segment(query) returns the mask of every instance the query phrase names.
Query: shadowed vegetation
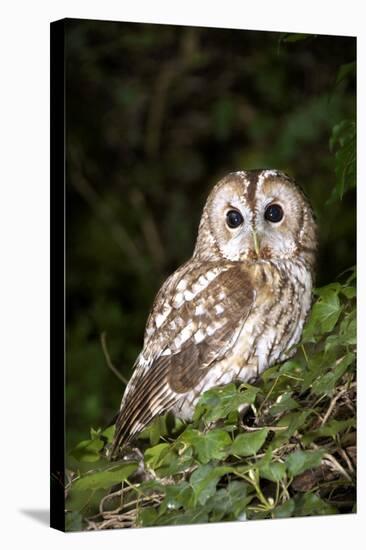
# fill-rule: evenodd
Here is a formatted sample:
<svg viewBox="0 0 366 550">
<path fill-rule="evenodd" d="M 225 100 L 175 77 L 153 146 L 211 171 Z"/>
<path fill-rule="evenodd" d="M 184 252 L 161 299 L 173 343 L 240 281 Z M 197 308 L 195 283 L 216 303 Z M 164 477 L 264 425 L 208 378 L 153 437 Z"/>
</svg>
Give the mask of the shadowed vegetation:
<svg viewBox="0 0 366 550">
<path fill-rule="evenodd" d="M 344 512 L 354 509 L 355 401 L 355 281 L 339 274 L 355 264 L 355 38 L 85 21 L 68 21 L 66 38 L 67 74 L 67 441 L 70 479 L 76 479 L 68 488 L 68 520 L 70 529 L 177 523 Z M 185 427 L 168 418 L 155 423 L 140 442 L 151 480 L 131 463 L 109 465 L 103 456 L 113 428 L 103 432 L 117 412 L 123 389 L 141 345 L 148 311 L 161 282 L 192 254 L 200 213 L 210 188 L 230 170 L 275 167 L 293 176 L 309 196 L 319 223 L 320 243 L 316 301 L 301 348 L 294 360 L 268 370 L 255 387 L 232 387 L 203 396 L 193 424 Z M 227 407 L 232 403 L 249 403 L 249 409 L 240 423 L 234 408 Z M 89 440 L 89 426 L 97 427 Z M 100 335 L 105 334 L 104 352 Z"/>
</svg>

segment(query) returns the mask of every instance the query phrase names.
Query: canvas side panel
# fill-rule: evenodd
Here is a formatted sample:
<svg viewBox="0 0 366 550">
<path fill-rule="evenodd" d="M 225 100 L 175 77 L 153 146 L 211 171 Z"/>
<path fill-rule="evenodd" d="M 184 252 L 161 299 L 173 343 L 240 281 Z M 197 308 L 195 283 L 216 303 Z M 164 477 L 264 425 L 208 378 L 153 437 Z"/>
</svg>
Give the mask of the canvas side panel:
<svg viewBox="0 0 366 550">
<path fill-rule="evenodd" d="M 65 216 L 65 63 L 65 20 L 51 23 L 50 32 L 50 58 L 51 64 L 50 68 L 51 84 L 50 95 L 51 147 L 50 151 L 51 187 L 51 298 L 51 353 L 50 362 L 51 432 L 51 450 L 50 462 L 51 466 L 50 501 L 50 521 L 51 527 L 65 531 L 65 500 L 64 496 L 65 478 L 65 326 L 65 256 L 64 252 Z"/>
</svg>

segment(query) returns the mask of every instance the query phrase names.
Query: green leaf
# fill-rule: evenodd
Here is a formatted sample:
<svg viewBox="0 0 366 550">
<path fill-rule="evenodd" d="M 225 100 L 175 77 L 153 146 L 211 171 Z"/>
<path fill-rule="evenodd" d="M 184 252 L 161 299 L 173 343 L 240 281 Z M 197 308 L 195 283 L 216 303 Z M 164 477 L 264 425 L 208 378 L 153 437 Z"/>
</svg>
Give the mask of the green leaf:
<svg viewBox="0 0 366 550">
<path fill-rule="evenodd" d="M 262 373 L 261 377 L 264 382 L 267 383 L 270 381 L 275 379 L 278 378 L 279 374 L 279 367 L 280 366 L 276 365 L 275 366 L 268 368 Z"/>
<path fill-rule="evenodd" d="M 292 392 L 285 392 L 281 394 L 277 400 L 275 404 L 269 409 L 270 414 L 274 416 L 285 411 L 289 411 L 293 409 L 298 408 L 299 406 L 298 402 L 292 398 Z"/>
<path fill-rule="evenodd" d="M 317 301 L 313 306 L 310 317 L 304 329 L 302 339 L 303 342 L 316 342 L 316 335 L 323 334 L 332 331 L 337 322 L 342 311 L 342 306 L 338 296 L 342 286 L 338 283 L 332 283 L 332 284 L 315 290 L 315 292 L 319 297 Z"/>
<path fill-rule="evenodd" d="M 284 478 L 286 474 L 286 467 L 284 463 L 276 461 L 272 461 L 272 453 L 269 448 L 266 452 L 264 457 L 257 461 L 257 466 L 259 470 L 260 477 L 267 479 L 274 482 L 277 482 Z"/>
<path fill-rule="evenodd" d="M 345 286 L 341 288 L 341 293 L 343 294 L 350 300 L 356 297 L 356 288 L 353 286 Z"/>
<path fill-rule="evenodd" d="M 104 443 L 99 439 L 94 439 L 90 440 L 85 440 L 80 442 L 69 454 L 78 461 L 85 462 L 95 462 L 100 460 L 100 451 L 104 448 Z"/>
<path fill-rule="evenodd" d="M 107 442 L 108 443 L 112 443 L 115 431 L 115 425 L 113 425 L 106 428 L 106 429 L 101 432 L 100 437 L 101 439 L 105 438 Z"/>
<path fill-rule="evenodd" d="M 278 432 L 275 435 L 269 446 L 269 450 L 273 451 L 289 440 L 295 433 L 300 427 L 304 430 L 306 429 L 308 417 L 312 414 L 311 410 L 300 411 L 290 413 L 284 416 L 275 424 L 279 427 L 284 427 L 285 429 Z"/>
<path fill-rule="evenodd" d="M 235 384 L 229 384 L 225 386 L 217 388 L 213 388 L 205 392 L 201 397 L 195 410 L 194 419 L 197 420 L 202 417 L 207 422 L 214 422 L 220 419 L 225 418 L 232 412 L 237 412 L 239 406 L 243 404 L 250 404 L 254 402 L 257 394 L 260 390 L 259 388 L 252 386 L 246 385 L 247 390 L 243 391 L 240 389 L 236 388 Z"/>
<path fill-rule="evenodd" d="M 322 376 L 313 383 L 312 390 L 314 394 L 318 395 L 323 393 L 328 394 L 332 392 L 337 382 L 343 375 L 347 370 L 349 366 L 353 363 L 354 359 L 354 353 L 347 353 L 338 363 L 333 369 Z"/>
<path fill-rule="evenodd" d="M 299 361 L 291 360 L 289 360 L 280 366 L 279 372 L 282 374 L 289 374 L 296 377 L 301 377 L 303 371 L 303 367 Z"/>
<path fill-rule="evenodd" d="M 156 520 L 155 525 L 185 525 L 199 523 L 207 523 L 209 519 L 208 515 L 209 511 L 205 506 L 201 506 L 190 510 L 184 511 L 172 511 L 171 513 L 165 514 L 161 516 Z"/>
<path fill-rule="evenodd" d="M 169 421 L 168 415 L 159 415 L 152 420 L 140 433 L 138 437 L 140 439 L 147 439 L 150 441 L 150 445 L 153 446 L 157 445 L 161 437 L 167 435 L 168 431 L 168 427 L 167 425 Z"/>
<path fill-rule="evenodd" d="M 89 489 L 95 490 L 100 489 L 107 489 L 113 485 L 121 482 L 125 480 L 136 470 L 138 465 L 135 463 L 130 463 L 122 462 L 107 466 L 106 468 L 86 474 L 75 481 L 72 486 L 70 492 L 74 492 Z"/>
<path fill-rule="evenodd" d="M 158 513 L 156 509 L 152 507 L 146 507 L 140 509 L 138 517 L 138 521 L 139 525 L 146 527 L 156 525 L 156 524 L 158 517 Z"/>
<path fill-rule="evenodd" d="M 307 451 L 297 450 L 290 454 L 286 459 L 286 466 L 289 473 L 292 477 L 296 476 L 300 474 L 309 469 L 314 468 L 319 466 L 322 458 L 325 452 L 326 451 L 321 449 L 314 451 Z"/>
<path fill-rule="evenodd" d="M 264 443 L 269 431 L 266 427 L 255 431 L 238 435 L 232 444 L 231 448 L 231 452 L 233 455 L 244 456 L 251 456 L 257 453 Z"/>
<path fill-rule="evenodd" d="M 84 489 L 82 490 L 76 489 L 72 486 L 68 494 L 66 502 L 66 512 L 75 512 L 82 513 L 83 517 L 87 517 L 97 512 L 100 500 L 105 494 L 105 489 L 99 489 L 98 490 L 92 489 Z"/>
<path fill-rule="evenodd" d="M 245 482 L 236 480 L 228 483 L 227 487 L 217 490 L 215 494 L 207 501 L 207 508 L 211 508 L 210 521 L 235 520 L 242 515 L 248 505 L 254 497 L 253 491 L 252 487 Z"/>
<path fill-rule="evenodd" d="M 168 510 L 183 508 L 182 507 L 186 509 L 192 506 L 192 502 L 193 492 L 191 485 L 187 481 L 183 480 L 183 481 L 175 485 L 169 485 L 165 486 L 165 497 L 159 509 L 159 514 L 165 513 Z"/>
<path fill-rule="evenodd" d="M 202 505 L 215 493 L 217 483 L 222 476 L 235 470 L 231 467 L 227 466 L 220 466 L 214 467 L 211 465 L 207 464 L 198 467 L 192 474 L 190 478 L 190 484 L 193 490 L 196 502 Z"/>
<path fill-rule="evenodd" d="M 286 467 L 284 463 L 278 462 L 270 462 L 267 464 L 263 464 L 259 469 L 260 476 L 270 481 L 277 482 L 281 480 L 285 477 L 286 473 Z"/>
<path fill-rule="evenodd" d="M 274 518 L 285 518 L 293 516 L 293 515 L 295 508 L 295 503 L 293 499 L 289 499 L 282 504 L 278 506 L 274 509 L 272 513 Z"/>
<path fill-rule="evenodd" d="M 327 361 L 325 361 L 325 356 L 324 351 L 319 351 L 321 352 L 313 353 L 309 358 L 307 368 L 304 373 L 303 378 L 303 382 L 301 387 L 301 391 L 303 392 L 311 387 L 312 383 L 321 375 L 325 373 L 329 364 L 332 364 L 332 360 L 336 361 L 336 355 L 329 353 L 329 358 L 327 355 Z"/>
<path fill-rule="evenodd" d="M 321 332 L 323 333 L 332 331 L 334 327 L 338 320 L 339 316 L 341 312 L 341 307 L 337 291 L 329 289 L 328 291 L 321 294 L 320 299 L 313 307 L 313 314 L 315 318 L 317 323 L 319 323 Z"/>
<path fill-rule="evenodd" d="M 149 448 L 145 451 L 144 458 L 145 463 L 152 469 L 156 469 L 164 464 L 168 456 L 170 457 L 175 453 L 171 450 L 171 446 L 167 443 L 161 443 Z"/>
<path fill-rule="evenodd" d="M 69 532 L 81 531 L 83 529 L 82 522 L 82 515 L 78 512 L 66 512 L 65 517 L 65 530 Z"/>
<path fill-rule="evenodd" d="M 314 289 L 314 294 L 325 300 L 330 296 L 331 297 L 333 293 L 334 294 L 338 295 L 339 293 L 342 289 L 342 285 L 338 282 L 334 282 L 324 286 Z"/>
<path fill-rule="evenodd" d="M 335 155 L 335 163 L 336 185 L 328 202 L 343 198 L 343 194 L 348 190 L 356 186 L 356 123 L 352 120 L 344 120 L 334 127 L 330 141 L 330 149 Z"/>
<path fill-rule="evenodd" d="M 323 500 L 315 494 L 311 493 L 307 493 L 295 499 L 295 511 L 294 516 L 302 516 L 323 515 L 327 515 L 337 513 L 337 509 Z"/>
<path fill-rule="evenodd" d="M 338 71 L 338 72 L 335 84 L 336 86 L 338 85 L 345 79 L 349 76 L 355 76 L 356 72 L 356 61 L 341 65 Z"/>
<path fill-rule="evenodd" d="M 314 441 L 319 438 L 330 437 L 334 437 L 338 434 L 343 432 L 350 427 L 354 428 L 356 425 L 356 419 L 354 417 L 344 420 L 339 420 L 333 419 L 329 421 L 323 426 L 313 431 L 304 434 L 302 442 L 306 445 Z"/>
<path fill-rule="evenodd" d="M 206 464 L 211 460 L 216 459 L 220 460 L 226 457 L 228 453 L 227 452 L 231 444 L 231 439 L 227 432 L 221 429 L 216 429 L 203 433 L 195 429 L 189 428 L 179 437 L 179 441 L 185 445 L 189 445 L 193 447 L 198 459 L 202 464 Z"/>
<path fill-rule="evenodd" d="M 341 344 L 346 346 L 352 345 L 356 345 L 357 341 L 357 329 L 356 308 L 351 313 L 344 318 L 340 325 L 339 335 L 338 337 Z M 336 337 L 338 335 L 333 335 Z"/>
</svg>

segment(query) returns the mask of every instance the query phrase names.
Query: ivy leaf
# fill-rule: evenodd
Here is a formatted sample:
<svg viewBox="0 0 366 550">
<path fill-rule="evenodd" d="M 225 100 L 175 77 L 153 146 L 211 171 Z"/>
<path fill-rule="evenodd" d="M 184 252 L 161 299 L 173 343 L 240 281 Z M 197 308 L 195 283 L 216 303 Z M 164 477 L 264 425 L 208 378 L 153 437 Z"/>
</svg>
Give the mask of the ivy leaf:
<svg viewBox="0 0 366 550">
<path fill-rule="evenodd" d="M 312 390 L 314 394 L 318 395 L 323 393 L 327 394 L 331 393 L 334 389 L 336 382 L 341 378 L 348 368 L 354 361 L 354 353 L 347 353 L 338 363 L 333 369 L 322 376 L 313 383 Z"/>
<path fill-rule="evenodd" d="M 247 506 L 254 497 L 253 488 L 246 483 L 247 482 L 234 480 L 236 481 L 229 482 L 226 488 L 219 489 L 207 502 L 207 506 L 211 508 L 210 521 L 221 521 L 224 519 L 237 519 L 245 510 Z"/>
<path fill-rule="evenodd" d="M 338 295 L 342 289 L 342 285 L 338 282 L 334 282 L 324 286 L 314 289 L 314 294 L 325 300 L 327 299 L 327 297 L 334 293 Z"/>
<path fill-rule="evenodd" d="M 80 442 L 75 448 L 71 450 L 69 454 L 78 461 L 85 462 L 95 462 L 100 460 L 100 451 L 104 448 L 104 443 L 99 439 L 94 439 L 90 440 L 85 440 Z"/>
<path fill-rule="evenodd" d="M 345 295 L 344 296 L 350 300 L 356 297 L 356 288 L 353 286 L 345 286 L 341 288 L 341 293 Z"/>
<path fill-rule="evenodd" d="M 309 469 L 314 468 L 319 466 L 322 458 L 325 452 L 323 449 L 320 449 L 315 451 L 307 451 L 297 450 L 292 453 L 287 457 L 286 462 L 286 466 L 289 473 L 292 477 L 296 476 L 300 474 Z"/>
<path fill-rule="evenodd" d="M 204 505 L 208 499 L 215 493 L 217 484 L 220 478 L 227 473 L 233 472 L 234 468 L 227 466 L 220 466 L 214 467 L 211 465 L 207 464 L 198 467 L 192 474 L 190 478 L 190 484 L 193 490 L 195 499 L 200 505 Z"/>
<path fill-rule="evenodd" d="M 194 449 L 196 455 L 200 463 L 205 464 L 214 459 L 224 459 L 227 455 L 227 451 L 231 444 L 231 439 L 228 433 L 221 429 L 216 429 L 203 433 L 199 432 L 198 430 L 189 428 L 179 437 L 179 441 L 186 445 L 191 445 Z"/>
<path fill-rule="evenodd" d="M 73 485 L 70 490 L 66 501 L 66 512 L 69 513 L 75 512 L 81 514 L 81 511 L 84 517 L 87 517 L 92 514 L 97 512 L 99 503 L 101 498 L 105 495 L 105 489 L 85 489 L 79 490 L 78 488 L 75 490 Z M 73 516 L 74 520 L 70 519 L 70 521 L 76 521 L 77 516 Z"/>
<path fill-rule="evenodd" d="M 315 494 L 311 493 L 306 493 L 295 500 L 295 516 L 304 516 L 323 515 L 327 515 L 336 513 L 337 509 L 323 500 Z"/>
<path fill-rule="evenodd" d="M 270 414 L 274 416 L 280 413 L 285 411 L 289 411 L 293 409 L 298 408 L 299 405 L 297 401 L 292 398 L 292 392 L 281 393 L 275 404 L 269 409 Z"/>
<path fill-rule="evenodd" d="M 174 454 L 169 444 L 167 443 L 161 443 L 149 448 L 145 451 L 144 458 L 145 462 L 150 468 L 155 469 L 159 468 L 163 464 L 165 463 L 167 456 L 171 457 L 172 453 Z"/>
<path fill-rule="evenodd" d="M 80 531 L 82 530 L 82 516 L 79 512 L 75 511 L 71 512 L 66 512 L 65 517 L 65 529 L 67 532 Z"/>
<path fill-rule="evenodd" d="M 113 425 L 106 428 L 106 429 L 102 431 L 100 435 L 100 439 L 105 439 L 107 443 L 112 443 L 115 431 L 115 425 Z"/>
<path fill-rule="evenodd" d="M 356 123 L 352 120 L 343 120 L 342 122 L 334 126 L 330 142 L 330 149 L 335 155 L 335 171 L 337 183 L 328 202 L 331 202 L 337 199 L 342 199 L 345 192 L 349 189 L 355 187 L 356 183 Z"/>
<path fill-rule="evenodd" d="M 274 518 L 285 518 L 293 516 L 293 515 L 295 508 L 295 503 L 293 499 L 290 499 L 286 501 L 281 505 L 277 506 L 273 511 L 273 514 L 272 512 Z"/>
<path fill-rule="evenodd" d="M 173 445 L 168 444 L 170 443 L 161 443 L 150 448 L 146 449 L 144 456 L 145 463 L 152 469 L 158 472 L 160 477 L 161 476 L 175 475 L 182 471 L 190 465 L 192 461 L 192 450 L 188 449 L 178 455 Z"/>
<path fill-rule="evenodd" d="M 193 491 L 191 485 L 187 481 L 183 480 L 182 482 L 176 485 L 167 485 L 165 488 L 165 497 L 159 509 L 159 513 L 160 515 L 164 513 L 168 510 L 175 510 L 183 507 L 185 509 L 189 508 L 192 504 Z"/>
<path fill-rule="evenodd" d="M 278 462 L 270 462 L 267 464 L 263 464 L 259 469 L 260 476 L 270 481 L 277 482 L 281 480 L 285 477 L 286 473 L 286 467 L 284 463 Z"/>
<path fill-rule="evenodd" d="M 335 86 L 339 85 L 339 84 L 349 76 L 355 76 L 356 72 L 356 61 L 341 65 L 338 71 L 337 77 L 336 79 Z"/>
<path fill-rule="evenodd" d="M 138 521 L 139 525 L 146 527 L 155 525 L 158 518 L 158 513 L 156 509 L 152 507 L 144 507 L 146 508 L 141 508 L 139 512 Z"/>
<path fill-rule="evenodd" d="M 354 417 L 344 420 L 339 420 L 333 419 L 329 421 L 323 426 L 315 430 L 303 435 L 303 443 L 306 445 L 314 441 L 319 438 L 330 437 L 334 438 L 338 434 L 343 432 L 350 427 L 354 428 L 356 425 L 356 419 Z"/>
<path fill-rule="evenodd" d="M 269 446 L 269 450 L 273 450 L 279 447 L 288 441 L 300 427 L 305 430 L 307 425 L 306 421 L 311 414 L 312 414 L 312 410 L 306 410 L 304 411 L 298 411 L 290 413 L 284 416 L 277 422 L 277 426 L 286 428 L 283 431 L 277 432 L 275 436 L 271 442 Z"/>
<path fill-rule="evenodd" d="M 247 433 L 241 434 L 237 436 L 232 444 L 231 449 L 231 454 L 239 456 L 251 456 L 256 454 L 265 442 L 267 436 L 269 431 L 267 428 L 264 428 L 259 430 Z"/>
<path fill-rule="evenodd" d="M 314 336 L 332 331 L 337 322 L 342 311 L 342 306 L 338 297 L 340 287 L 334 285 L 317 289 L 319 295 L 319 299 L 313 306 L 309 320 L 304 328 L 302 340 L 304 342 L 314 342 L 317 340 Z"/>
<path fill-rule="evenodd" d="M 107 489 L 113 485 L 121 482 L 125 480 L 136 470 L 138 465 L 135 463 L 126 463 L 125 461 L 121 463 L 116 463 L 100 470 L 86 474 L 75 481 L 70 491 L 80 491 L 90 489 L 94 490 L 101 489 Z"/>
<path fill-rule="evenodd" d="M 340 329 L 339 334 L 341 341 L 342 345 L 356 345 L 357 341 L 357 325 L 356 312 L 354 309 L 351 313 L 344 318 L 340 325 Z M 336 336 L 338 335 L 333 335 Z"/>
<path fill-rule="evenodd" d="M 116 484 L 125 480 L 137 469 L 137 464 L 124 462 L 106 466 L 102 469 L 93 471 L 82 476 L 73 482 L 69 492 L 66 504 L 66 510 L 72 512 L 82 512 L 86 516 L 91 515 L 97 511 L 100 500 L 105 494 L 105 490 Z"/>
<path fill-rule="evenodd" d="M 205 506 L 201 506 L 193 509 L 182 512 L 180 511 L 173 511 L 173 512 L 160 517 L 157 523 L 160 525 L 184 525 L 200 523 L 207 523 L 209 518 L 208 514 L 209 512 Z"/>
<path fill-rule="evenodd" d="M 207 422 L 214 422 L 222 418 L 226 418 L 232 412 L 237 412 L 239 406 L 243 404 L 252 404 L 255 400 L 256 396 L 260 389 L 256 387 L 247 385 L 245 391 L 242 391 L 235 386 L 235 384 L 229 384 L 223 387 L 215 388 L 206 391 L 201 397 L 195 410 L 194 419 L 197 420 L 202 417 Z"/>
<path fill-rule="evenodd" d="M 338 319 L 341 312 L 341 307 L 340 302 L 337 291 L 333 289 L 328 289 L 327 291 L 323 291 L 320 297 L 320 299 L 315 305 L 313 309 L 314 316 L 316 320 L 320 325 L 320 329 L 322 333 L 326 332 L 330 332 L 334 327 Z"/>
<path fill-rule="evenodd" d="M 282 364 L 279 370 L 280 374 L 290 374 L 296 377 L 300 377 L 303 371 L 303 367 L 299 361 L 291 360 L 289 360 Z"/>
</svg>

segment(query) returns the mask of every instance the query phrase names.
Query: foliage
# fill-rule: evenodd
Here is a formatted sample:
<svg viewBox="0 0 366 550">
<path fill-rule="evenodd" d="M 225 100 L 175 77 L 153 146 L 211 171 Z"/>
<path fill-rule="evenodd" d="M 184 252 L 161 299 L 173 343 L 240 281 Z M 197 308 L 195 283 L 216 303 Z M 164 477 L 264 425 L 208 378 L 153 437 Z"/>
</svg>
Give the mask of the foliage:
<svg viewBox="0 0 366 550">
<path fill-rule="evenodd" d="M 268 167 L 284 170 L 296 179 L 310 198 L 319 224 L 320 245 L 317 270 L 317 284 L 321 286 L 335 280 L 338 273 L 355 263 L 355 196 L 349 152 L 353 142 L 352 123 L 355 119 L 355 39 L 351 37 L 321 36 L 160 25 L 74 20 L 66 23 L 66 64 L 67 230 L 66 234 L 67 334 L 66 402 L 68 451 L 87 436 L 87 426 L 111 424 L 125 386 L 107 366 L 99 336 L 105 332 L 111 359 L 126 380 L 130 378 L 132 366 L 140 350 L 147 314 L 162 281 L 191 256 L 203 204 L 212 185 L 225 174 L 234 170 Z M 287 397 L 288 406 L 293 406 L 292 397 Z M 332 153 L 328 141 L 332 135 Z M 334 199 L 327 203 L 334 189 Z"/>
<path fill-rule="evenodd" d="M 196 408 L 193 421 L 186 425 L 167 417 L 155 420 L 141 435 L 134 449 L 120 461 L 108 463 L 106 455 L 114 429 L 92 431 L 91 438 L 78 444 L 71 452 L 66 508 L 69 529 L 94 529 L 137 526 L 170 525 L 222 521 L 240 521 L 256 519 L 343 513 L 355 510 L 355 391 L 356 324 L 355 275 L 353 269 L 344 283 L 337 282 L 315 290 L 315 301 L 298 350 L 294 358 L 266 370 L 256 386 L 231 384 L 209 390 L 202 395 Z M 247 409 L 241 418 L 238 409 L 241 405 Z"/>
<path fill-rule="evenodd" d="M 330 142 L 330 147 L 335 156 L 336 185 L 333 190 L 332 199 L 337 198 L 342 199 L 344 193 L 348 190 L 356 187 L 356 123 L 352 120 L 345 120 L 334 126 Z"/>
<path fill-rule="evenodd" d="M 355 270 L 337 278 L 338 272 L 355 263 L 356 128 L 355 123 L 355 42 L 353 38 L 162 26 L 125 24 L 105 22 L 70 21 L 67 34 L 68 260 L 67 283 L 67 394 L 68 450 L 66 517 L 68 530 L 214 522 L 355 512 L 356 422 L 356 337 Z M 211 185 L 230 170 L 262 167 L 277 167 L 298 178 L 313 205 L 319 224 L 320 248 L 314 304 L 295 357 L 266 370 L 254 386 L 232 384 L 207 391 L 199 400 L 192 422 L 184 424 L 170 415 L 157 418 L 118 462 L 107 461 L 114 428 L 91 430 L 90 437 L 75 445 L 87 424 L 109 424 L 124 387 L 114 377 L 116 371 L 98 338 L 107 331 L 109 355 L 118 361 L 121 381 L 127 379 L 141 345 L 143 327 L 156 290 L 169 273 L 189 257 L 203 202 Z"/>
</svg>

